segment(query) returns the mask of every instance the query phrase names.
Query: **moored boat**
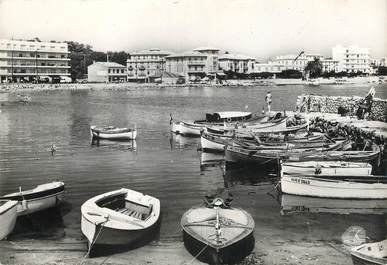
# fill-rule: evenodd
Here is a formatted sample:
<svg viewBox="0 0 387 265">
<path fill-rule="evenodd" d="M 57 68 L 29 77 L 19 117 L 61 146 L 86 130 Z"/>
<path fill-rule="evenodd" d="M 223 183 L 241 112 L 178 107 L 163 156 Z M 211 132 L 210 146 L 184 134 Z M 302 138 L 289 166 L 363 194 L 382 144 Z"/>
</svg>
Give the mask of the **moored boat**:
<svg viewBox="0 0 387 265">
<path fill-rule="evenodd" d="M 359 246 L 353 248 L 351 252 L 351 254 L 352 260 L 354 265 L 386 265 L 387 263 L 387 239 L 384 240 L 379 242 L 371 243 L 366 243 Z"/>
<path fill-rule="evenodd" d="M 0 200 L 0 240 L 8 236 L 12 231 L 15 225 L 17 217 L 17 207 L 18 203 L 17 201 L 9 200 Z"/>
<path fill-rule="evenodd" d="M 304 161 L 302 162 L 281 162 L 281 168 L 282 174 L 317 175 L 370 175 L 372 171 L 372 166 L 368 163 L 355 162 L 337 161 Z"/>
<path fill-rule="evenodd" d="M 19 192 L 8 194 L 0 198 L 2 200 L 11 200 L 18 201 L 17 210 L 19 216 L 30 214 L 53 207 L 58 206 L 62 201 L 64 197 L 65 183 L 58 181 L 39 185 L 33 189 L 21 191 L 21 187 Z"/>
<path fill-rule="evenodd" d="M 160 215 L 160 201 L 156 198 L 141 193 L 130 189 L 124 188 L 105 193 L 94 197 L 85 202 L 81 208 L 81 227 L 82 233 L 87 237 L 89 248 L 89 254 L 92 253 L 93 248 L 97 246 L 107 247 L 126 246 L 130 246 L 144 239 L 144 237 L 151 236 L 152 231 L 159 219 Z"/>
<path fill-rule="evenodd" d="M 255 224 L 253 219 L 249 213 L 241 209 L 233 208 L 225 203 L 222 198 L 214 198 L 210 205 L 198 207 L 194 207 L 184 213 L 181 219 L 181 225 L 183 229 L 183 238 L 185 246 L 189 252 L 200 260 L 212 264 L 226 264 L 235 262 L 243 258 L 250 253 L 254 246 L 254 239 L 253 232 Z"/>
<path fill-rule="evenodd" d="M 314 176 L 292 175 L 281 175 L 281 189 L 283 193 L 304 196 L 331 198 L 356 199 L 387 199 L 387 178 L 383 176 L 338 176 L 322 175 Z"/>
<path fill-rule="evenodd" d="M 135 128 L 119 128 L 112 126 L 104 127 L 90 126 L 90 131 L 92 139 L 96 139 L 117 140 L 135 140 L 137 136 L 137 129 Z"/>
</svg>

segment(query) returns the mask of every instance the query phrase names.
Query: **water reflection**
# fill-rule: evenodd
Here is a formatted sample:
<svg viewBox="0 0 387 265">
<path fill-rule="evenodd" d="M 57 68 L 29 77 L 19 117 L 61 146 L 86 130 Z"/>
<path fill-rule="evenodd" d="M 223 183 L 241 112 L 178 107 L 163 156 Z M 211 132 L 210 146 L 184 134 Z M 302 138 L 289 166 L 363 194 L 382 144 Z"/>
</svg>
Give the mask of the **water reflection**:
<svg viewBox="0 0 387 265">
<path fill-rule="evenodd" d="M 131 151 L 137 151 L 137 142 L 136 140 L 122 141 L 116 141 L 100 139 L 93 139 L 95 140 L 91 140 L 91 145 L 97 147 L 113 149 Z"/>
<path fill-rule="evenodd" d="M 200 139 L 191 137 L 186 137 L 182 135 L 178 134 L 170 133 L 170 146 L 171 150 L 176 149 L 189 149 L 198 148 L 199 142 L 200 144 Z"/>
</svg>

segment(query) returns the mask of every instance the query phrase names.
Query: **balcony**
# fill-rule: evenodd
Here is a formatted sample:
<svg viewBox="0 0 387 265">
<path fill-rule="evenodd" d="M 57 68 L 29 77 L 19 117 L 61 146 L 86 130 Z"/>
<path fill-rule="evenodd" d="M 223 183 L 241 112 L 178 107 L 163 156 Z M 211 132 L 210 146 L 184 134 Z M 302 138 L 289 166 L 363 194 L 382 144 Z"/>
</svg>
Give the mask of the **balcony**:
<svg viewBox="0 0 387 265">
<path fill-rule="evenodd" d="M 20 57 L 16 56 L 12 57 L 7 56 L 5 57 L 0 57 L 0 61 L 1 59 L 12 60 L 39 60 L 56 61 L 69 61 L 72 59 L 68 58 L 53 58 L 35 57 Z"/>
</svg>

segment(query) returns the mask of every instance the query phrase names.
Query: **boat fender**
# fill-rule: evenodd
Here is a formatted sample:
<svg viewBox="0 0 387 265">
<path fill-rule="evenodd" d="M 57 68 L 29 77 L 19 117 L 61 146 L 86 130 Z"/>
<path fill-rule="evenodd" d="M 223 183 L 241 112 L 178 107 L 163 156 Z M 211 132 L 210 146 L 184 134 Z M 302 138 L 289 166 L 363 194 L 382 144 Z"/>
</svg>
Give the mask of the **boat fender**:
<svg viewBox="0 0 387 265">
<path fill-rule="evenodd" d="M 314 171 L 315 175 L 321 174 L 322 173 L 321 166 L 322 165 L 316 165 L 315 169 L 315 173 Z"/>
<path fill-rule="evenodd" d="M 231 122 L 233 120 L 231 118 L 227 118 L 226 120 L 227 122 Z"/>
<path fill-rule="evenodd" d="M 28 209 L 28 205 L 26 200 L 22 200 L 22 205 L 23 211 Z"/>
</svg>

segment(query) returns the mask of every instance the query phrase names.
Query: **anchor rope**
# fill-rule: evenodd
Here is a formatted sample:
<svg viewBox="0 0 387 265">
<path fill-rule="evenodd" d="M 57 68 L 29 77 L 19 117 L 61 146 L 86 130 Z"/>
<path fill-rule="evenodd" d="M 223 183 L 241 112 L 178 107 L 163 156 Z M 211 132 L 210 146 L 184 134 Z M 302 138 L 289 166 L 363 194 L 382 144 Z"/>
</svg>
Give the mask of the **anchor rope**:
<svg viewBox="0 0 387 265">
<path fill-rule="evenodd" d="M 82 265 L 84 262 L 86 258 L 90 253 L 93 246 L 96 242 L 104 226 L 103 226 L 108 220 L 108 218 L 105 218 L 107 219 L 103 222 L 99 224 L 101 225 L 99 231 L 96 236 L 94 240 L 91 243 L 87 252 L 82 259 L 80 263 L 80 265 Z"/>
<path fill-rule="evenodd" d="M 183 263 L 183 264 L 188 265 L 193 263 L 197 258 L 209 245 L 208 242 L 197 255 L 193 257 L 194 258 L 187 263 Z"/>
</svg>

